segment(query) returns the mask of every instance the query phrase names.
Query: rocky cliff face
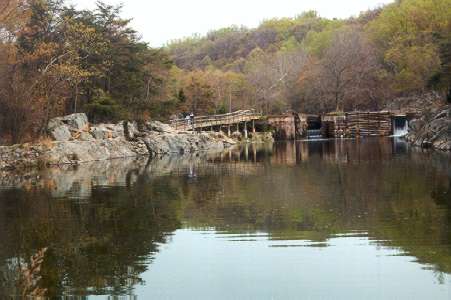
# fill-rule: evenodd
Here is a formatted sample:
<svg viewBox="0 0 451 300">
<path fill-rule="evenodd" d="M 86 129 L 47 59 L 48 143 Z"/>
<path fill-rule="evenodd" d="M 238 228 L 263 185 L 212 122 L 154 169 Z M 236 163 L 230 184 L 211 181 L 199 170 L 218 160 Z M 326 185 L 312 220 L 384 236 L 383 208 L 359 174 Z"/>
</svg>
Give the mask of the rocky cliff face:
<svg viewBox="0 0 451 300">
<path fill-rule="evenodd" d="M 7 147 L 0 147 L 0 170 L 4 170 L 51 165 L 78 164 L 87 162 L 108 160 L 118 158 L 133 157 L 142 155 L 153 156 L 174 153 L 190 153 L 198 151 L 222 150 L 238 142 L 222 133 L 208 132 L 194 134 L 190 132 L 175 131 L 171 126 L 156 121 L 147 123 L 139 129 L 136 123 L 102 124 L 91 126 L 85 114 L 74 114 L 69 116 L 52 119 L 49 123 L 48 133 L 52 140 L 44 143 L 18 145 Z"/>
<path fill-rule="evenodd" d="M 410 121 L 409 126 L 409 132 L 406 138 L 411 143 L 416 146 L 427 148 L 432 148 L 445 151 L 451 151 L 451 105 L 443 105 L 438 107 L 432 107 L 424 110 L 421 118 Z"/>
</svg>

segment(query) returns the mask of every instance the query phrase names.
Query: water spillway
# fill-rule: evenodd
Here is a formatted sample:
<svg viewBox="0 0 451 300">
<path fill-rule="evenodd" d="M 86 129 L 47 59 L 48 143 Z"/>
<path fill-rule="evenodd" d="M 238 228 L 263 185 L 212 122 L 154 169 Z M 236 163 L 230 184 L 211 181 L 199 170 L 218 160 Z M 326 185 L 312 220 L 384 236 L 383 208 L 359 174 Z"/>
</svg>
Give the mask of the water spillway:
<svg viewBox="0 0 451 300">
<path fill-rule="evenodd" d="M 307 130 L 307 138 L 310 140 L 321 139 L 323 138 L 322 134 L 321 129 L 311 129 Z"/>
<path fill-rule="evenodd" d="M 311 140 L 321 139 L 323 138 L 323 134 L 321 129 L 322 125 L 321 118 L 319 115 L 309 115 L 307 118 L 307 130 L 306 134 L 308 139 Z"/>
<path fill-rule="evenodd" d="M 406 117 L 407 116 L 394 116 L 393 119 L 393 136 L 399 137 L 404 136 L 408 133 L 408 121 Z"/>
</svg>

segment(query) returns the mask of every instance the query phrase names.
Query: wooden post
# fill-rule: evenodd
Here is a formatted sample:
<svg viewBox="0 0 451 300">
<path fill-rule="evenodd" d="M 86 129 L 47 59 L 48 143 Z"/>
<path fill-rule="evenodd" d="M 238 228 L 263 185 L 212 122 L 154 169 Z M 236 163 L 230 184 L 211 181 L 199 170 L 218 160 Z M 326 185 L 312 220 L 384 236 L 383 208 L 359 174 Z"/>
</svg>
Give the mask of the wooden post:
<svg viewBox="0 0 451 300">
<path fill-rule="evenodd" d="M 248 161 L 249 159 L 249 146 L 247 143 L 245 146 L 245 161 Z"/>
<path fill-rule="evenodd" d="M 248 137 L 247 122 L 246 120 L 244 123 L 244 138 L 247 139 Z"/>
<path fill-rule="evenodd" d="M 192 131 L 194 135 L 196 132 L 195 130 L 194 117 L 191 118 L 191 115 L 190 118 L 192 127 Z"/>
<path fill-rule="evenodd" d="M 253 155 L 253 161 L 256 162 L 257 162 L 257 152 L 255 144 L 252 145 Z"/>
<path fill-rule="evenodd" d="M 356 138 L 360 137 L 360 113 L 357 113 L 357 129 Z"/>
</svg>

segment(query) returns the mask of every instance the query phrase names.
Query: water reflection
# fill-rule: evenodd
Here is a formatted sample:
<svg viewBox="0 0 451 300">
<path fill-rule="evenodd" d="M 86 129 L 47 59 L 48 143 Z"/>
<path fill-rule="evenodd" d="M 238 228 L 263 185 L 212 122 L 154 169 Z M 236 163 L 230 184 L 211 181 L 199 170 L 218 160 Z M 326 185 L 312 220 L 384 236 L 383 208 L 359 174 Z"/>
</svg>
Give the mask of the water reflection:
<svg viewBox="0 0 451 300">
<path fill-rule="evenodd" d="M 418 272 L 424 268 L 440 283 L 445 284 L 451 269 L 451 172 L 449 155 L 432 152 L 421 152 L 410 148 L 400 140 L 382 139 L 362 139 L 256 145 L 247 145 L 221 153 L 166 157 L 150 161 L 145 158 L 104 162 L 78 167 L 0 176 L 0 227 L 1 295 L 21 295 L 25 289 L 40 291 L 51 297 L 63 295 L 131 295 L 163 297 L 168 289 L 176 288 L 178 283 L 162 279 L 174 277 L 192 282 L 191 290 L 197 285 L 182 275 L 197 272 L 196 268 L 219 272 L 230 280 L 235 276 L 242 276 L 226 265 L 245 264 L 246 281 L 251 285 L 261 283 L 258 273 L 268 271 L 280 275 L 288 271 L 290 260 L 302 260 L 308 272 L 315 272 L 305 260 L 312 259 L 324 261 L 342 259 L 333 247 L 353 254 L 370 251 L 365 258 L 372 259 L 374 248 L 385 249 L 383 255 L 392 257 L 393 268 L 400 272 L 415 259 Z M 46 249 L 35 286 L 28 286 L 23 267 L 32 268 L 30 257 Z M 287 292 L 276 297 L 293 298 L 288 282 L 272 283 Z M 374 270 L 369 268 L 359 284 L 374 284 Z M 261 261 L 269 259 L 275 254 L 281 262 L 280 266 Z M 356 276 L 343 265 L 338 272 L 343 276 Z M 216 253 L 215 262 L 210 261 L 205 253 Z M 223 285 L 227 285 L 227 278 L 218 277 Z M 239 252 L 251 254 L 246 261 Z M 191 249 L 189 258 L 181 249 Z M 255 295 L 256 290 L 248 288 L 249 295 Z M 227 253 L 231 249 L 237 251 L 236 256 Z M 218 292 L 211 287 L 210 297 Z M 183 258 L 179 266 L 172 263 Z M 404 281 L 404 287 L 412 283 Z"/>
</svg>

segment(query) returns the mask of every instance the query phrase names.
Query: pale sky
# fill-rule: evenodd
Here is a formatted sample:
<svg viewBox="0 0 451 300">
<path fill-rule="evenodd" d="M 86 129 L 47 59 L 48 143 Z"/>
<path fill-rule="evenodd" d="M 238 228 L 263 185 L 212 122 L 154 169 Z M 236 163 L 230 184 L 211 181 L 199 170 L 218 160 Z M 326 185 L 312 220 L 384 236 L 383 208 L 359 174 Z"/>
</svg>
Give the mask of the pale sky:
<svg viewBox="0 0 451 300">
<path fill-rule="evenodd" d="M 277 17 L 292 17 L 308 10 L 316 10 L 322 17 L 333 18 L 344 18 L 357 15 L 362 11 L 392 2 L 393 0 L 265 0 L 152 0 L 145 1 L 140 0 L 102 0 L 107 3 L 114 4 L 124 3 L 123 18 L 133 18 L 132 27 L 142 35 L 144 41 L 155 47 L 161 46 L 170 40 L 190 36 L 195 33 L 204 34 L 211 30 L 234 25 L 243 25 L 247 27 L 256 27 L 262 20 Z M 79 8 L 95 8 L 95 0 L 68 0 L 68 3 L 73 3 Z"/>
</svg>

